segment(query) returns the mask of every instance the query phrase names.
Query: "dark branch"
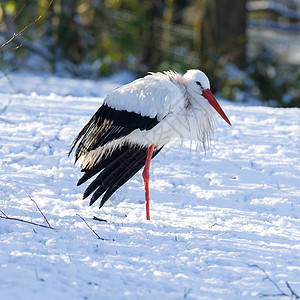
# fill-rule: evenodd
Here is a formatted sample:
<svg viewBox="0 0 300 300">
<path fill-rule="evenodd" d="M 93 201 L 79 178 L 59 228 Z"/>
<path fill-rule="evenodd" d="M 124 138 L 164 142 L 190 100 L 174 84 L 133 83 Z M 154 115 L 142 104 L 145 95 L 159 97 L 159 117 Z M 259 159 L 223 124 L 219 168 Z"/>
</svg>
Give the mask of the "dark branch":
<svg viewBox="0 0 300 300">
<path fill-rule="evenodd" d="M 296 299 L 300 299 L 300 295 L 299 297 L 293 290 L 287 281 L 286 282 L 285 281 L 286 285 L 290 291 L 291 293 L 291 298 L 292 300 L 294 296 L 295 298 Z"/>
<path fill-rule="evenodd" d="M 16 34 L 14 33 L 12 37 L 6 42 L 1 45 L 0 47 L 0 51 L 4 51 L 6 50 L 1 49 L 11 43 L 15 38 L 19 36 L 26 30 L 41 19 L 43 17 L 44 17 L 47 12 L 52 4 L 54 0 L 51 0 L 47 8 L 42 15 L 41 15 L 29 24 L 27 25 L 21 30 Z M 11 50 L 20 48 L 21 45 L 17 47 Z"/>
<path fill-rule="evenodd" d="M 276 288 L 280 293 L 281 294 L 260 294 L 261 297 L 268 297 L 283 296 L 290 297 L 290 299 L 300 299 L 300 298 L 292 289 L 287 281 L 285 282 L 291 294 L 289 295 L 286 293 L 282 291 L 282 290 L 276 282 L 272 279 L 270 277 L 265 270 L 261 267 L 257 265 L 248 265 L 251 267 L 255 267 L 261 271 L 263 272 L 266 277 L 265 279 L 269 280 Z"/>
<path fill-rule="evenodd" d="M 58 231 L 58 230 L 50 226 L 51 227 L 44 225 L 33 222 L 28 221 L 17 218 L 11 217 L 5 216 L 7 217 L 0 216 L 0 218 L 11 220 L 22 222 L 38 226 L 45 228 L 48 228 L 53 230 Z M 3 213 L 2 210 L 1 212 Z"/>
<path fill-rule="evenodd" d="M 9 218 L 1 209 L 0 212 L 7 218 Z M 1 216 L 0 215 L 0 217 L 1 217 Z"/>
<path fill-rule="evenodd" d="M 34 223 L 36 222 L 27 221 L 22 219 L 11 217 L 10 217 L 7 215 L 1 210 L 0 211 L 3 215 L 4 216 L 0 216 L 0 218 L 17 221 L 33 225 L 38 226 L 45 228 L 51 229 L 57 231 L 59 231 L 58 230 L 52 227 L 45 216 L 40 209 L 36 202 L 29 196 L 29 197 L 35 204 L 37 208 L 43 217 L 47 224 L 47 226 L 42 224 Z"/>
<path fill-rule="evenodd" d="M 101 222 L 107 222 L 107 220 L 100 218 L 99 218 L 95 216 L 94 215 L 93 220 L 95 220 Z"/>
<path fill-rule="evenodd" d="M 18 36 L 14 41 L 20 45 L 25 48 L 37 54 L 46 60 L 52 60 L 54 57 L 52 53 L 42 44 L 38 43 L 34 41 L 30 41 L 25 38 L 22 36 Z M 11 34 L 5 31 L 1 30 L 0 31 L 0 35 L 7 39 L 10 38 Z M 10 50 L 14 50 L 14 48 L 10 49 L 0 49 L 1 52 L 6 52 Z"/>
<path fill-rule="evenodd" d="M 13 48 L 5 49 L 1 49 L 2 52 L 11 51 L 16 50 L 24 46 L 21 44 Z"/>
<path fill-rule="evenodd" d="M 27 197 L 29 197 L 31 201 L 33 201 L 35 205 L 41 214 L 48 225 L 48 227 L 51 227 L 47 219 L 40 209 L 35 200 L 34 200 L 29 196 Z"/>
<path fill-rule="evenodd" d="M 96 235 L 98 239 L 102 240 L 106 240 L 108 239 L 101 238 L 92 228 L 86 221 L 85 219 L 78 214 L 76 214 L 77 216 L 81 218 L 92 232 Z"/>
</svg>

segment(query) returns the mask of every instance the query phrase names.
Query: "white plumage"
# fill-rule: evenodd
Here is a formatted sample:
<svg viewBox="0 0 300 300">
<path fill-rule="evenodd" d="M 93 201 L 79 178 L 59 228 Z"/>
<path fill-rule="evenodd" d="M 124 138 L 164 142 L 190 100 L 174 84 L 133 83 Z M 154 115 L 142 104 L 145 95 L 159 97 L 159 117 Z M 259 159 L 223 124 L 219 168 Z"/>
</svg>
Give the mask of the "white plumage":
<svg viewBox="0 0 300 300">
<path fill-rule="evenodd" d="M 210 88 L 208 79 L 204 73 L 198 70 L 189 70 L 184 76 L 172 71 L 167 71 L 163 73 L 152 73 L 142 78 L 136 80 L 113 91 L 105 98 L 104 103 L 105 103 L 112 108 L 119 110 L 124 110 L 137 113 L 143 116 L 156 117 L 160 120 L 171 112 L 175 113 L 174 108 L 179 110 L 184 108 L 186 104 L 186 96 L 187 86 L 190 80 L 201 80 L 205 89 Z M 197 75 L 199 78 L 195 79 Z"/>
<path fill-rule="evenodd" d="M 226 122 L 231 125 L 225 114 L 211 93 L 209 80 L 203 72 L 198 70 L 189 70 L 183 76 L 170 70 L 163 73 L 151 73 L 143 78 L 138 79 L 111 92 L 104 100 L 103 104 L 79 134 L 74 142 L 70 153 L 78 142 L 79 144 L 76 151 L 76 162 L 83 170 L 85 174 L 79 182 L 79 185 L 99 172 L 98 176 L 85 191 L 84 198 L 95 191 L 91 200 L 91 204 L 105 192 L 100 205 L 100 208 L 114 191 L 128 180 L 144 165 L 147 155 L 148 148 L 151 146 L 154 156 L 169 142 L 174 138 L 184 138 L 197 139 L 205 148 L 212 135 L 213 126 L 215 122 L 215 110 L 219 113 Z M 132 163 L 128 165 L 129 158 Z M 128 160 L 123 162 L 121 158 Z M 119 159 L 119 164 L 115 162 Z"/>
</svg>

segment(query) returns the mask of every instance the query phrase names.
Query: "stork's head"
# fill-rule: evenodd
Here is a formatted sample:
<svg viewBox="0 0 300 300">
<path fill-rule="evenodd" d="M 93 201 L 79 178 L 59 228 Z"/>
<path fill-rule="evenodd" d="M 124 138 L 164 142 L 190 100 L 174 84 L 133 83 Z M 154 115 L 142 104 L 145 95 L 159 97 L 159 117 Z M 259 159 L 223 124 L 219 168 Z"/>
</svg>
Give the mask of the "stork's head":
<svg viewBox="0 0 300 300">
<path fill-rule="evenodd" d="M 230 125 L 231 125 L 230 121 L 229 120 L 224 112 L 213 95 L 210 90 L 210 85 L 208 77 L 201 71 L 199 70 L 188 70 L 184 75 L 185 82 L 187 89 L 188 93 L 192 96 L 192 98 L 198 100 L 196 101 L 205 101 L 210 104 L 209 105 L 215 109 L 226 122 Z M 199 103 L 201 106 L 201 102 Z"/>
</svg>

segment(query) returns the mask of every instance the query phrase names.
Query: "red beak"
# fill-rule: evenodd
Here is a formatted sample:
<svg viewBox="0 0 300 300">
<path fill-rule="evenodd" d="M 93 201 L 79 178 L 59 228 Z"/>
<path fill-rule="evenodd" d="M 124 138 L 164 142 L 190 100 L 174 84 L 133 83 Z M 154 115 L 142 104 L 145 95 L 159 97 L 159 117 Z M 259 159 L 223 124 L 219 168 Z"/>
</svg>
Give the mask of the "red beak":
<svg viewBox="0 0 300 300">
<path fill-rule="evenodd" d="M 224 112 L 211 92 L 210 89 L 207 89 L 202 92 L 202 96 L 206 98 L 208 101 L 213 107 L 227 123 L 231 126 L 231 124 L 229 120 Z"/>
</svg>

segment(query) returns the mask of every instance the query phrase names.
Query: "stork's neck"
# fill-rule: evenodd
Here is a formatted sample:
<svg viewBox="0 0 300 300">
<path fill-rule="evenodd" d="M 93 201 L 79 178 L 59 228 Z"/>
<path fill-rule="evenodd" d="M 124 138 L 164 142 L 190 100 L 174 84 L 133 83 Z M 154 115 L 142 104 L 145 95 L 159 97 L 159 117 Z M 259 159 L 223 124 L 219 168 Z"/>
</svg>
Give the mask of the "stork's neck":
<svg viewBox="0 0 300 300">
<path fill-rule="evenodd" d="M 187 110 L 190 109 L 191 105 L 191 99 L 189 94 L 187 88 L 186 84 L 185 84 L 183 76 L 179 74 L 176 72 L 169 70 L 171 71 L 165 71 L 164 74 L 168 77 L 169 81 L 170 81 L 177 86 L 183 91 L 185 99 L 185 107 Z"/>
</svg>

